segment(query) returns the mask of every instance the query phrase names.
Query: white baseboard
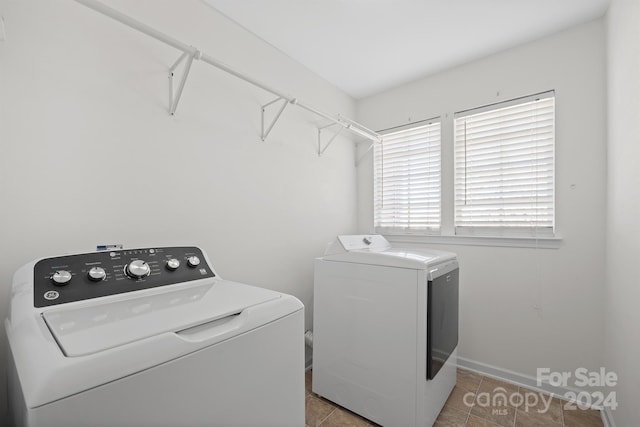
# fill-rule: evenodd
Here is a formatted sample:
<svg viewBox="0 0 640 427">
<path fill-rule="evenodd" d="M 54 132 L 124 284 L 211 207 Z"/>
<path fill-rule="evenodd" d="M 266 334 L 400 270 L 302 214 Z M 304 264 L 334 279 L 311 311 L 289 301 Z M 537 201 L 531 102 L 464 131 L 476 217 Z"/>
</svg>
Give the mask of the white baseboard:
<svg viewBox="0 0 640 427">
<path fill-rule="evenodd" d="M 601 416 L 603 423 L 605 427 L 616 427 L 612 412 L 611 412 L 610 408 L 606 407 L 601 410 Z"/>
<path fill-rule="evenodd" d="M 556 397 L 563 399 L 567 392 L 574 392 L 575 390 L 563 387 L 558 387 L 543 383 L 539 387 L 535 377 L 529 376 L 519 373 L 501 368 L 458 356 L 458 366 L 465 369 L 487 376 L 513 383 L 524 387 L 554 395 Z"/>
<path fill-rule="evenodd" d="M 494 366 L 486 364 L 462 357 L 458 356 L 458 367 L 465 369 L 490 377 L 519 385 L 533 390 L 547 393 L 562 400 L 571 401 L 576 400 L 567 398 L 567 394 L 575 396 L 584 391 L 576 388 L 555 386 L 548 383 L 538 384 L 537 378 Z M 611 413 L 607 408 L 592 406 L 590 402 L 578 402 L 582 406 L 589 406 L 593 409 L 597 409 L 601 411 L 601 415 L 606 426 L 615 427 Z M 605 413 L 608 417 L 605 421 Z"/>
</svg>

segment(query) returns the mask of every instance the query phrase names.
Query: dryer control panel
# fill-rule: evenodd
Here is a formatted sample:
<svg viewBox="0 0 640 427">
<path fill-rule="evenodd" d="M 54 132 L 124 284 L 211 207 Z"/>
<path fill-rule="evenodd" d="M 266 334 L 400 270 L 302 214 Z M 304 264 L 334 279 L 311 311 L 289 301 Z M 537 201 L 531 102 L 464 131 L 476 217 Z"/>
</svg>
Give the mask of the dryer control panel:
<svg viewBox="0 0 640 427">
<path fill-rule="evenodd" d="M 213 270 L 207 263 L 201 250 L 196 247 L 159 247 L 96 252 L 42 259 L 34 265 L 34 307 L 43 307 L 168 285 L 216 276 Z"/>
</svg>

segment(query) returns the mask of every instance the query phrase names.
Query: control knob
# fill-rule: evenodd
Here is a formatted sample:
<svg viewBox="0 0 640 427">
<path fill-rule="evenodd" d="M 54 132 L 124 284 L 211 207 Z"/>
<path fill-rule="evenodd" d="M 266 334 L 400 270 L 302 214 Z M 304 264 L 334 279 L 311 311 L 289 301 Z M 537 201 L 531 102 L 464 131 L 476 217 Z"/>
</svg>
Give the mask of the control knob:
<svg viewBox="0 0 640 427">
<path fill-rule="evenodd" d="M 91 281 L 98 282 L 106 279 L 106 271 L 101 267 L 93 267 L 89 270 L 88 275 L 88 277 Z"/>
<path fill-rule="evenodd" d="M 59 286 L 63 286 L 68 284 L 71 280 L 72 276 L 70 272 L 65 270 L 57 270 L 59 271 L 55 271 L 51 277 L 51 279 L 55 285 Z"/>
<path fill-rule="evenodd" d="M 170 259 L 169 259 L 166 264 L 166 268 L 171 271 L 174 271 L 178 269 L 180 265 L 180 261 L 178 259 L 174 258 Z"/>
<path fill-rule="evenodd" d="M 188 266 L 193 268 L 197 267 L 200 263 L 200 259 L 196 256 L 189 256 L 187 260 Z"/>
<path fill-rule="evenodd" d="M 150 266 L 145 261 L 141 260 L 134 260 L 125 267 L 125 273 L 131 278 L 136 279 L 140 279 L 144 277 L 149 276 L 150 272 Z"/>
</svg>

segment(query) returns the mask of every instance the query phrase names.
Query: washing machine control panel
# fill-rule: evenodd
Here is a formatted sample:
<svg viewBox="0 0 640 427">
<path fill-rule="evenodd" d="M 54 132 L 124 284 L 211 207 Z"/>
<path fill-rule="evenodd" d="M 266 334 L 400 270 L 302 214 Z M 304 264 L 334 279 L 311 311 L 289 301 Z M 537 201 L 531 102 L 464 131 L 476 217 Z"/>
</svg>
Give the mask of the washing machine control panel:
<svg viewBox="0 0 640 427">
<path fill-rule="evenodd" d="M 207 263 L 201 250 L 196 247 L 160 247 L 96 252 L 42 259 L 34 265 L 34 307 L 43 307 L 84 300 L 185 282 L 211 277 L 215 277 L 215 273 Z"/>
</svg>

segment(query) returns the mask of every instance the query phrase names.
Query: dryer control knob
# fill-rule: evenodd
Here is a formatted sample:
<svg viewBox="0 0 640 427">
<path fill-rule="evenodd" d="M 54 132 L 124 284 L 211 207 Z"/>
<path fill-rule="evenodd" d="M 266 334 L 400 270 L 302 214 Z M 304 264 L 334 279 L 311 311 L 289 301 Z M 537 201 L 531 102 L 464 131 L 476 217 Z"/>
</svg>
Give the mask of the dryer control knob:
<svg viewBox="0 0 640 427">
<path fill-rule="evenodd" d="M 193 268 L 197 267 L 200 263 L 200 259 L 196 256 L 190 256 L 187 260 L 188 265 Z"/>
<path fill-rule="evenodd" d="M 141 260 L 134 260 L 125 267 L 125 273 L 131 278 L 135 279 L 139 279 L 150 275 L 150 267 L 145 261 Z"/>
<path fill-rule="evenodd" d="M 98 282 L 106 279 L 106 271 L 101 267 L 93 267 L 89 270 L 88 275 L 88 277 L 91 281 Z"/>
<path fill-rule="evenodd" d="M 67 284 L 71 281 L 72 277 L 71 273 L 69 271 L 63 270 L 57 270 L 59 271 L 55 271 L 51 277 L 51 279 L 55 285 L 62 286 L 66 285 Z"/>
<path fill-rule="evenodd" d="M 174 258 L 170 259 L 169 259 L 166 264 L 166 268 L 171 271 L 174 271 L 178 269 L 180 265 L 180 261 L 178 259 Z"/>
</svg>

